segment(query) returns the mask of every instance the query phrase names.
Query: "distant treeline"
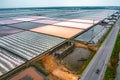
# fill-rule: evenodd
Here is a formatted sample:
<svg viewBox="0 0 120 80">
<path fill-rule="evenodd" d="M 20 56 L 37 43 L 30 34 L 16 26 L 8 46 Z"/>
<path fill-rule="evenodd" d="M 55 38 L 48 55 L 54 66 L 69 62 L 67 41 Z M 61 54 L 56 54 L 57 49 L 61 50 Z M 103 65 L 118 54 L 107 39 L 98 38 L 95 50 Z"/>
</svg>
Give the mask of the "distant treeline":
<svg viewBox="0 0 120 80">
<path fill-rule="evenodd" d="M 21 9 L 19 10 L 24 9 L 31 9 L 29 10 L 36 9 L 67 9 L 68 11 L 68 9 L 72 10 L 83 9 L 107 9 L 116 10 L 120 10 L 120 6 L 84 6 L 78 7 L 80 6 L 76 7 L 71 7 L 73 6 L 69 7 L 36 7 L 22 8 L 0 8 L 0 10 L 17 10 Z"/>
</svg>

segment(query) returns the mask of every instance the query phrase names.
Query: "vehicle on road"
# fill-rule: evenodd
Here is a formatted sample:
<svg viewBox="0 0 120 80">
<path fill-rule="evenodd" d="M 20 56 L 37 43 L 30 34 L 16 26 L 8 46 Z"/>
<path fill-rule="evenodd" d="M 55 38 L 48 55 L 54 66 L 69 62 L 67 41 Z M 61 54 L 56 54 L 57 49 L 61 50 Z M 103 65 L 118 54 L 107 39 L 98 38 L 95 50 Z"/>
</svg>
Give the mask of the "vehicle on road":
<svg viewBox="0 0 120 80">
<path fill-rule="evenodd" d="M 100 72 L 100 70 L 98 68 L 96 71 L 96 74 L 99 74 Z"/>
</svg>

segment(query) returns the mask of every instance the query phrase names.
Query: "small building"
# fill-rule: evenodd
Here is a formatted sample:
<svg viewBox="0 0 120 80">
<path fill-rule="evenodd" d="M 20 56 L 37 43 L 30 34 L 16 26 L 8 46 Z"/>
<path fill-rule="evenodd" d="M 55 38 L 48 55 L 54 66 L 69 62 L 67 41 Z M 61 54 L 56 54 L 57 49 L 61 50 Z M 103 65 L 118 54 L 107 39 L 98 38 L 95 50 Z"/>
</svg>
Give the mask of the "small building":
<svg viewBox="0 0 120 80">
<path fill-rule="evenodd" d="M 52 53 L 55 57 L 60 58 L 65 56 L 71 52 L 71 50 L 72 52 L 74 48 L 74 44 L 70 42 L 67 42 L 63 44 L 57 47 L 57 48 L 52 51 Z"/>
</svg>

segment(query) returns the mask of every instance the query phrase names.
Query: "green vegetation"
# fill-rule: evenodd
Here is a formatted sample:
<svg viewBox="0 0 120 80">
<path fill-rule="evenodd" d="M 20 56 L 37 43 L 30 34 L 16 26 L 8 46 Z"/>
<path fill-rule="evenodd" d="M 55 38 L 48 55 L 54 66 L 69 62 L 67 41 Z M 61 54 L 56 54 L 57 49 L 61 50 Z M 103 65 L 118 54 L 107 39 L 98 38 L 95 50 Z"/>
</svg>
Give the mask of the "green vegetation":
<svg viewBox="0 0 120 80">
<path fill-rule="evenodd" d="M 116 73 L 116 69 L 118 65 L 118 63 L 117 65 L 119 57 L 120 47 L 120 33 L 119 33 L 115 44 L 114 47 L 111 57 L 109 63 L 111 64 L 109 64 L 105 73 L 104 80 L 114 80 Z"/>
</svg>

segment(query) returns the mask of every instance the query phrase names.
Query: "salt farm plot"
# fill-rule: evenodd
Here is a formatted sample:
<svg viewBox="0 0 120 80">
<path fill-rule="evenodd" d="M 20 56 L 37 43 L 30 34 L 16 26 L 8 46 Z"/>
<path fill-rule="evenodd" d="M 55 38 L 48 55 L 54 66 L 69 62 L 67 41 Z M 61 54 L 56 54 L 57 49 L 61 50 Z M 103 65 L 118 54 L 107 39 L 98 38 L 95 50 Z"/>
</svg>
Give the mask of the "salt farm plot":
<svg viewBox="0 0 120 80">
<path fill-rule="evenodd" d="M 93 24 L 84 23 L 80 23 L 70 22 L 62 22 L 58 23 L 54 24 L 54 25 L 67 27 L 77 28 L 82 29 L 86 29 L 90 28 Z"/>
<path fill-rule="evenodd" d="M 22 29 L 27 30 L 38 27 L 43 26 L 45 26 L 45 24 L 41 23 L 28 22 L 23 22 L 21 23 L 8 25 L 11 27 L 18 28 Z"/>
<path fill-rule="evenodd" d="M 49 25 L 48 26 L 38 27 L 40 28 L 31 29 L 31 31 L 39 32 L 42 33 L 56 36 L 66 38 L 70 38 L 75 35 L 78 34 L 78 33 L 83 31 L 84 30 L 74 28 L 62 27 Z"/>
<path fill-rule="evenodd" d="M 13 28 L 5 26 L 0 26 L 0 37 L 1 37 L 13 34 L 23 31 L 24 30 Z"/>
</svg>

